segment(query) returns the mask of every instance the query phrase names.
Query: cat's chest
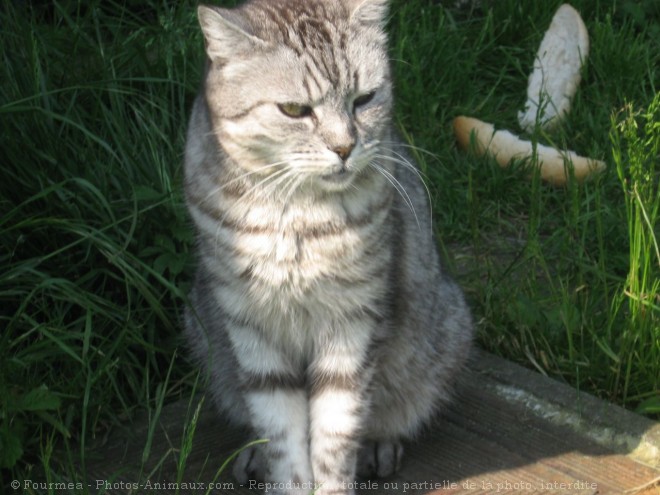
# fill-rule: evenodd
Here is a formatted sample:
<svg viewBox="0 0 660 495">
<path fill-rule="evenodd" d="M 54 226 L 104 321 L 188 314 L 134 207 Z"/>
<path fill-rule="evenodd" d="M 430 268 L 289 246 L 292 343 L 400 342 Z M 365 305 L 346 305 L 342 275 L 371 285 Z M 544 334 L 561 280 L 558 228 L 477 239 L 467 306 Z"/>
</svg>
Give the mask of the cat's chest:
<svg viewBox="0 0 660 495">
<path fill-rule="evenodd" d="M 385 224 L 389 203 L 383 200 L 382 196 L 363 194 L 352 197 L 307 198 L 297 201 L 291 201 L 284 205 L 253 197 L 223 202 L 221 220 L 213 237 L 222 249 L 220 256 L 231 257 L 233 270 L 244 281 L 265 287 L 270 286 L 279 289 L 289 287 L 293 290 L 301 290 L 317 284 L 322 280 L 338 280 L 365 277 L 370 268 L 367 258 L 375 250 Z"/>
<path fill-rule="evenodd" d="M 236 226 L 233 242 L 234 255 L 240 260 L 240 264 L 250 272 L 251 277 L 261 282 L 278 286 L 308 282 L 319 278 L 336 276 L 352 262 L 358 263 L 365 250 L 372 240 L 377 227 L 373 222 L 374 218 L 357 220 L 352 217 L 339 205 L 305 203 L 289 205 L 282 210 L 264 205 L 252 205 L 242 213 L 242 223 Z"/>
<path fill-rule="evenodd" d="M 377 312 L 377 303 L 385 297 L 387 270 L 392 255 L 388 235 L 392 230 L 389 214 L 390 200 L 379 197 L 366 200 L 362 197 L 354 203 L 309 202 L 300 204 L 293 203 L 278 209 L 264 202 L 235 202 L 222 209 L 222 214 L 214 213 L 216 222 L 200 210 L 192 210 L 203 233 L 204 264 L 217 278 L 215 294 L 225 312 L 263 328 L 270 328 L 282 335 L 289 335 L 290 328 L 314 328 L 320 321 L 331 322 L 367 308 Z"/>
</svg>

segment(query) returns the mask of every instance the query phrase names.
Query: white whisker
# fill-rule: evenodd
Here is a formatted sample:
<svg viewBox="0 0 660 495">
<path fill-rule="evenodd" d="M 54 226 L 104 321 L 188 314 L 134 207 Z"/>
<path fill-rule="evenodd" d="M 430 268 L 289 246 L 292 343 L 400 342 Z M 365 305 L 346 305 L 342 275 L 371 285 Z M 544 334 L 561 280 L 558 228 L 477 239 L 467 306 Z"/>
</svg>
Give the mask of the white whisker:
<svg viewBox="0 0 660 495">
<path fill-rule="evenodd" d="M 382 143 L 387 145 L 391 145 L 398 146 L 410 149 L 418 152 L 423 153 L 432 157 L 435 159 L 440 160 L 440 156 L 436 154 L 418 146 L 406 143 L 403 143 L 399 141 L 383 141 Z"/>
<path fill-rule="evenodd" d="M 414 205 L 410 197 L 407 192 L 403 186 L 396 178 L 393 174 L 380 165 L 371 161 L 369 165 L 375 169 L 385 177 L 396 190 L 414 215 L 417 224 L 419 229 L 421 229 L 421 225 L 415 210 Z"/>
<path fill-rule="evenodd" d="M 285 192 L 282 203 L 286 205 L 290 200 L 293 195 L 298 189 L 302 183 L 307 177 L 304 175 L 296 173 L 290 174 L 291 179 L 287 186 L 281 189 Z"/>
<path fill-rule="evenodd" d="M 222 184 L 212 188 L 201 201 L 205 202 L 219 193 L 237 182 L 242 181 L 253 175 L 257 175 L 263 173 L 263 171 L 276 167 L 280 166 L 286 163 L 285 161 L 281 161 L 262 166 L 255 170 L 249 171 L 238 176 Z M 272 176 L 280 172 L 275 172 Z M 263 183 L 263 181 L 260 181 L 259 184 Z M 271 176 L 267 176 L 266 179 L 269 177 Z"/>
<path fill-rule="evenodd" d="M 247 178 L 252 175 L 257 175 L 261 174 L 265 171 L 276 167 L 288 164 L 288 161 L 281 161 L 261 166 L 254 170 L 249 171 L 236 177 L 225 183 L 220 187 L 223 189 L 228 187 L 236 182 Z"/>
<path fill-rule="evenodd" d="M 408 170 L 412 171 L 418 178 L 426 191 L 429 207 L 429 214 L 432 222 L 433 213 L 432 206 L 432 196 L 430 190 L 427 185 L 423 173 L 414 165 L 402 155 L 392 150 L 387 150 L 397 156 L 392 156 L 380 154 L 374 155 L 379 159 L 384 159 L 403 166 Z"/>
<path fill-rule="evenodd" d="M 260 189 L 268 196 L 272 196 L 274 192 L 278 187 L 278 186 L 290 172 L 290 167 L 285 167 L 268 175 L 261 180 L 252 185 L 244 194 L 246 196 L 250 196 L 255 190 Z"/>
<path fill-rule="evenodd" d="M 382 148 L 384 151 L 388 151 L 394 155 L 399 159 L 401 164 L 407 168 L 413 171 L 420 179 L 423 182 L 427 181 L 428 177 L 419 169 L 419 167 L 412 163 L 403 155 L 397 152 L 393 149 L 387 148 Z"/>
</svg>

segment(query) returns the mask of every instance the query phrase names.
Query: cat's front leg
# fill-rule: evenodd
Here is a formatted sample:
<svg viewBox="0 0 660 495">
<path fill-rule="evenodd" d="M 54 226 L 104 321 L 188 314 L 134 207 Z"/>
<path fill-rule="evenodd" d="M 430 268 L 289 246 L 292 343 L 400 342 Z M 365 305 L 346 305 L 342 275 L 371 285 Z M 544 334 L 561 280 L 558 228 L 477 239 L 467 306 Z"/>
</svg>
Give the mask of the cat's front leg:
<svg viewBox="0 0 660 495">
<path fill-rule="evenodd" d="M 368 398 L 365 396 L 372 371 L 362 366 L 366 352 L 361 342 L 345 345 L 341 342 L 327 347 L 322 356 L 318 357 L 312 369 L 310 403 L 310 444 L 312 466 L 317 487 L 316 494 L 324 495 L 345 494 L 354 494 L 357 458 L 363 421 L 368 409 Z"/>
<path fill-rule="evenodd" d="M 318 488 L 315 493 L 321 495 L 354 494 L 353 486 L 356 474 L 356 469 L 358 445 L 359 418 L 362 407 L 359 396 L 348 390 L 334 389 L 329 388 L 316 394 L 311 401 L 311 413 L 313 417 L 311 435 L 311 456 L 314 475 Z"/>
<path fill-rule="evenodd" d="M 277 389 L 270 390 L 246 392 L 246 399 L 252 419 L 252 424 L 258 436 L 268 441 L 257 448 L 263 448 L 265 465 L 265 477 L 263 481 L 269 493 L 281 493 L 289 495 L 309 495 L 313 490 L 313 477 L 309 458 L 308 435 L 307 426 L 308 422 L 307 395 L 303 389 Z"/>
<path fill-rule="evenodd" d="M 242 328 L 230 334 L 240 368 L 240 383 L 252 427 L 257 437 L 268 441 L 258 447 L 263 449 L 265 479 L 257 481 L 263 481 L 268 488 L 268 492 L 283 493 L 290 495 L 309 495 L 313 489 L 313 475 L 310 462 L 308 428 L 309 423 L 308 396 L 304 386 L 304 379 L 298 376 L 295 370 L 278 349 L 272 346 L 255 331 Z"/>
</svg>

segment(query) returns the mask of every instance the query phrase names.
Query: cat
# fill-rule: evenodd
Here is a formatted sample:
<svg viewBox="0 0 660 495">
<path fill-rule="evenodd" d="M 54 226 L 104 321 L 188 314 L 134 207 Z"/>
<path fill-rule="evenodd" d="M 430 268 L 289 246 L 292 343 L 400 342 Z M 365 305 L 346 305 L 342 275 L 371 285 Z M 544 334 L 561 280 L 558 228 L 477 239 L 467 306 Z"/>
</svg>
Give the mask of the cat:
<svg viewBox="0 0 660 495">
<path fill-rule="evenodd" d="M 252 0 L 232 9 L 198 6 L 198 17 L 204 37 L 207 62 L 203 86 L 192 107 L 185 153 L 185 188 L 187 205 L 197 232 L 198 264 L 185 317 L 184 334 L 193 355 L 210 376 L 210 394 L 229 419 L 250 429 L 255 438 L 269 441 L 242 452 L 234 466 L 234 476 L 242 483 L 259 477 L 271 491 L 290 494 L 350 494 L 356 476 L 387 476 L 399 469 L 402 452 L 401 441 L 413 437 L 450 397 L 454 379 L 465 365 L 473 337 L 472 319 L 460 288 L 442 271 L 431 223 L 430 205 L 419 171 L 392 127 L 392 84 L 385 31 L 388 9 L 386 0 Z"/>
</svg>

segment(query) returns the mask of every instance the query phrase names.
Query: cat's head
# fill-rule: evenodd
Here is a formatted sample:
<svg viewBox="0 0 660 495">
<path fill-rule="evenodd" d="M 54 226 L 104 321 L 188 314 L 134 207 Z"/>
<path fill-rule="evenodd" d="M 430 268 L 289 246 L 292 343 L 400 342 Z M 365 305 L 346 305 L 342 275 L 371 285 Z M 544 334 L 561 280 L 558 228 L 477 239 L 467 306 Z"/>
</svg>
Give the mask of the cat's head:
<svg viewBox="0 0 660 495">
<path fill-rule="evenodd" d="M 384 26 L 387 14 L 387 0 L 253 0 L 235 9 L 199 6 L 198 16 L 204 35 L 209 63 L 205 85 L 205 93 L 215 132 L 223 148 L 236 164 L 260 175 L 279 175 L 281 184 L 312 184 L 327 190 L 340 190 L 349 186 L 357 175 L 369 169 L 369 164 L 379 152 L 379 143 L 387 138 L 392 103 L 391 86 Z"/>
</svg>

